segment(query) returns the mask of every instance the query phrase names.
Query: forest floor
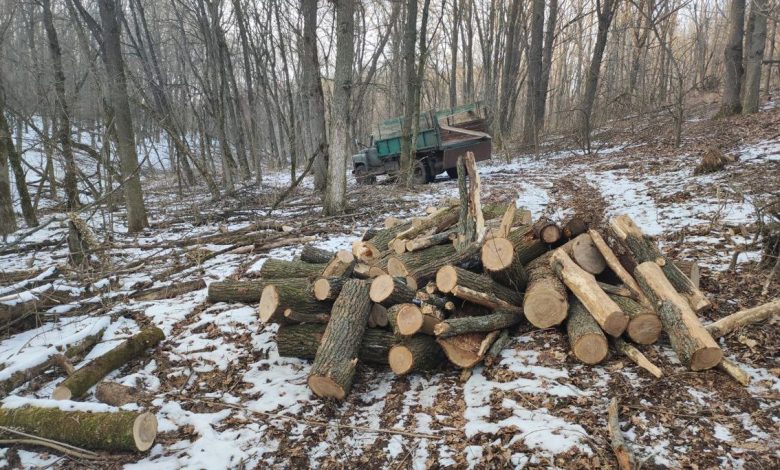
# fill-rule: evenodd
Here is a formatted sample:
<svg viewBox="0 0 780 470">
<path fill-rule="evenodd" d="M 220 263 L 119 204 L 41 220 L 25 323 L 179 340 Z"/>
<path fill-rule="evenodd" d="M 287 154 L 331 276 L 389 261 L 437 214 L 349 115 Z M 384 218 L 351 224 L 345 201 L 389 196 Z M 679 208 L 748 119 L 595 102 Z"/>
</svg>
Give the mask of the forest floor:
<svg viewBox="0 0 780 470">
<path fill-rule="evenodd" d="M 205 289 L 158 301 L 126 300 L 127 294 L 148 286 L 202 279 L 208 283 L 257 271 L 268 257 L 292 259 L 305 241 L 327 249 L 346 248 L 369 227 L 381 226 L 385 216 L 420 216 L 426 208 L 457 194 L 456 183 L 442 175 L 432 184 L 408 190 L 389 184 L 367 187 L 350 183 L 348 190 L 349 215 L 323 218 L 309 179 L 272 215 L 265 214 L 270 203 L 290 178 L 269 172 L 262 187 L 248 186 L 216 204 L 209 201 L 203 188 L 190 188 L 182 198 L 169 178 L 149 178 L 146 185 L 151 227 L 138 237 L 125 234 L 122 213 L 93 212 L 90 222 L 101 241 L 112 223 L 111 272 L 76 273 L 65 268 L 68 253 L 60 218 L 11 247 L 0 245 L 0 273 L 34 268 L 44 272 L 35 283 L 0 284 L 0 296 L 22 291 L 44 296 L 54 291 L 68 292 L 72 302 L 41 313 L 40 327 L 18 333 L 8 328 L 0 342 L 0 377 L 41 360 L 50 349 L 104 329 L 103 340 L 76 367 L 101 354 L 150 323 L 162 328 L 167 337 L 149 360 L 130 363 L 107 379 L 141 388 L 147 393 L 140 404 L 158 415 L 160 435 L 147 454 L 107 456 L 105 461 L 85 462 L 30 447 L 0 449 L 0 466 L 167 468 L 496 468 L 515 467 L 614 468 L 606 425 L 606 410 L 612 396 L 621 399 L 621 425 L 643 468 L 780 468 L 780 337 L 776 323 L 753 325 L 719 340 L 727 357 L 741 363 L 753 382 L 744 388 L 719 371 L 688 372 L 677 360 L 666 339 L 642 350 L 666 375 L 658 380 L 615 353 L 599 366 L 583 366 L 571 356 L 566 338 L 558 329 L 519 332 L 496 364 L 476 367 L 467 379 L 455 368 L 397 378 L 389 371 L 360 364 L 353 390 L 343 403 L 322 402 L 311 394 L 305 383 L 309 362 L 278 357 L 274 340 L 276 326 L 259 324 L 254 305 L 208 303 Z M 757 226 L 756 208 L 780 188 L 780 108 L 767 108 L 756 116 L 721 120 L 693 120 L 686 123 L 682 148 L 673 148 L 667 129 L 634 122 L 616 123 L 600 136 L 591 155 L 572 149 L 550 149 L 538 155 L 515 155 L 480 163 L 484 202 L 514 199 L 536 217 L 544 214 L 559 219 L 573 213 L 584 214 L 593 225 L 603 225 L 610 216 L 627 213 L 676 260 L 696 260 L 702 269 L 701 285 L 715 307 L 702 315 L 705 323 L 780 296 L 778 279 L 761 295 L 768 272 L 757 268 L 759 249 L 751 245 Z M 4 407 L 28 404 L 90 410 L 112 410 L 90 395 L 80 403 L 47 400 L 62 378 L 52 370 L 19 388 L 3 400 Z M 273 220 L 293 227 L 289 233 L 268 231 L 253 254 L 230 254 L 231 244 L 205 243 L 196 238 L 249 226 L 258 220 Z M 693 170 L 709 144 L 738 159 L 720 172 L 693 177 Z M 296 239 L 289 246 L 263 249 L 281 237 Z M 742 251 L 730 269 L 734 252 Z M 221 252 L 204 261 L 205 254 Z"/>
</svg>

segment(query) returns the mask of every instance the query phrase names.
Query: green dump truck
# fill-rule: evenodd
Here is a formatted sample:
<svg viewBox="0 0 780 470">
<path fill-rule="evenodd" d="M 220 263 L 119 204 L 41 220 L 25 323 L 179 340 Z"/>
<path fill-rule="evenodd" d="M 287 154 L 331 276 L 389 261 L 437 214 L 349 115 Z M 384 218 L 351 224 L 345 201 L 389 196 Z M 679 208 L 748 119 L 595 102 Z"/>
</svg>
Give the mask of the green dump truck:
<svg viewBox="0 0 780 470">
<path fill-rule="evenodd" d="M 474 153 L 476 161 L 490 159 L 492 148 L 490 135 L 486 133 L 484 108 L 479 102 L 438 111 L 433 110 L 422 113 L 419 118 L 419 128 L 416 141 L 416 155 L 413 171 L 414 183 L 421 184 L 432 181 L 439 173 L 446 172 L 451 177 L 457 177 L 456 168 L 458 157 L 470 151 Z M 352 157 L 354 175 L 359 184 L 374 184 L 377 176 L 385 174 L 394 175 L 400 171 L 400 155 L 403 118 L 399 117 L 383 121 L 375 134 L 371 136 L 368 146 Z"/>
</svg>

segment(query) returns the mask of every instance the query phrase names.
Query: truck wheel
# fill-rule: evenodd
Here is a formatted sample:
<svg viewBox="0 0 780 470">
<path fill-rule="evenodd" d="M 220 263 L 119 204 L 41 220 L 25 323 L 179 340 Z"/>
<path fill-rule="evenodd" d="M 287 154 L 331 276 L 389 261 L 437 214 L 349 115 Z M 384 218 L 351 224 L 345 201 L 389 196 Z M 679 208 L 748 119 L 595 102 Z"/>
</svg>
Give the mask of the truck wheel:
<svg viewBox="0 0 780 470">
<path fill-rule="evenodd" d="M 447 175 L 452 179 L 457 180 L 458 177 L 457 172 L 457 168 L 450 168 L 446 170 Z"/>
<path fill-rule="evenodd" d="M 359 185 L 370 185 L 376 183 L 376 177 L 373 175 L 369 175 L 365 165 L 360 165 L 355 168 L 355 176 L 356 180 Z"/>
<path fill-rule="evenodd" d="M 414 165 L 413 172 L 413 185 L 420 185 L 424 184 L 428 182 L 428 168 L 426 164 L 421 160 L 416 160 Z"/>
</svg>

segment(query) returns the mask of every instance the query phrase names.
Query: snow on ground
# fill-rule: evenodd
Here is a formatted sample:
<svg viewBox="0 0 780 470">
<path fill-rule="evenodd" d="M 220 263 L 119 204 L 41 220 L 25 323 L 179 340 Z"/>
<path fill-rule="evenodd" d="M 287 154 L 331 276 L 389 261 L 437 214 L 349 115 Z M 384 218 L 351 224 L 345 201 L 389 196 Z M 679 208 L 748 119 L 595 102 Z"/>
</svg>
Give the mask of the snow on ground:
<svg viewBox="0 0 780 470">
<path fill-rule="evenodd" d="M 254 306 L 207 302 L 206 288 L 158 301 L 121 300 L 138 289 L 203 278 L 207 283 L 256 273 L 268 257 L 291 259 L 300 254 L 300 244 L 247 254 L 222 254 L 203 261 L 193 260 L 195 247 L 204 255 L 230 247 L 209 242 L 183 246 L 178 241 L 249 227 L 266 212 L 242 200 L 233 215 L 221 216 L 229 204 L 216 208 L 203 194 L 191 193 L 182 200 L 164 189 L 170 184 L 160 179 L 147 197 L 154 228 L 136 237 L 126 236 L 123 215 L 99 211 L 89 222 L 100 235 L 110 226 L 116 234 L 110 260 L 117 266 L 138 266 L 96 276 L 86 294 L 85 287 L 53 271 L 66 262 L 67 247 L 62 241 L 67 231 L 59 218 L 21 242 L 41 244 L 33 251 L 0 255 L 0 271 L 40 270 L 31 280 L 0 286 L 0 301 L 7 303 L 56 287 L 72 294 L 70 306 L 56 311 L 58 319 L 0 341 L 0 379 L 43 361 L 87 336 L 103 330 L 102 340 L 76 367 L 101 354 L 150 323 L 160 327 L 167 337 L 151 359 L 116 370 L 107 379 L 146 390 L 161 427 L 158 442 L 146 455 L 126 457 L 126 468 L 185 468 L 289 467 L 331 468 L 340 464 L 377 468 L 427 468 L 435 463 L 450 468 L 597 466 L 611 460 L 603 423 L 609 398 L 615 394 L 632 403 L 631 414 L 620 418 L 627 436 L 644 465 L 679 467 L 697 461 L 690 442 L 718 442 L 711 461 L 727 467 L 745 467 L 755 452 L 767 452 L 780 459 L 777 436 L 780 383 L 776 369 L 750 365 L 743 367 L 754 379 L 743 400 L 763 396 L 748 409 L 738 400 L 714 407 L 723 390 L 735 387 L 715 371 L 692 383 L 682 382 L 687 376 L 666 343 L 647 347 L 644 352 L 670 374 L 659 382 L 617 357 L 595 367 L 580 366 L 569 355 L 566 341 L 555 329 L 520 335 L 492 366 L 478 366 L 464 382 L 453 369 L 398 378 L 388 371 L 360 365 L 351 397 L 343 403 L 324 403 L 313 396 L 306 385 L 309 361 L 279 357 L 275 342 L 276 326 L 259 324 Z M 604 209 L 607 216 L 628 212 L 648 234 L 662 237 L 663 245 L 715 272 L 724 272 L 734 249 L 750 241 L 739 229 L 754 222 L 754 193 L 734 176 L 741 171 L 777 171 L 780 142 L 769 140 L 736 148 L 740 162 L 715 175 L 692 176 L 695 157 L 632 158 L 630 146 L 600 144 L 597 155 L 566 151 L 480 163 L 479 169 L 487 199 L 514 199 L 534 214 L 565 220 L 581 197 Z M 350 178 L 350 203 L 359 215 L 312 223 L 317 198 L 307 197 L 311 179 L 270 218 L 301 230 L 313 245 L 330 250 L 345 249 L 370 226 L 378 226 L 386 216 L 415 216 L 457 194 L 456 183 L 443 176 L 417 192 L 403 192 L 393 186 L 357 187 Z M 21 386 L 3 401 L 4 407 L 31 404 L 102 410 L 91 391 L 81 404 L 46 401 L 61 377 L 52 369 L 41 379 Z M 18 456 L 26 467 L 65 464 L 59 456 L 20 449 Z M 263 189 L 284 187 L 291 180 L 288 173 L 265 172 Z M 168 165 L 166 145 L 146 143 L 152 163 Z M 754 248 L 738 258 L 738 268 L 758 259 Z M 684 416 L 662 414 L 670 403 L 689 413 Z M 388 199 L 382 206 L 369 203 L 379 191 Z M 80 314 L 87 305 L 103 306 L 95 315 Z M 171 277 L 162 275 L 176 265 L 185 267 Z M 669 234 L 681 234 L 685 244 L 669 239 Z M 258 230 L 259 236 L 274 237 L 274 231 Z"/>
</svg>

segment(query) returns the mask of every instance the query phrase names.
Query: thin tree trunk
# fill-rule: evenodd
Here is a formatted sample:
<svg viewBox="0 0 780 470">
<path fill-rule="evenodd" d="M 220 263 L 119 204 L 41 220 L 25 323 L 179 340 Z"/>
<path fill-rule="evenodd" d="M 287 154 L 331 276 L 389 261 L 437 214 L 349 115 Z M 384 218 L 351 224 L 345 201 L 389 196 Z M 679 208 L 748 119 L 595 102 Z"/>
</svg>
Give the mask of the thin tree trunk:
<svg viewBox="0 0 780 470">
<path fill-rule="evenodd" d="M 744 89 L 744 94 L 742 104 L 742 110 L 743 114 L 757 113 L 759 109 L 760 93 L 760 84 L 762 68 L 767 32 L 767 4 L 766 0 L 752 0 L 751 15 L 754 19 L 749 48 L 747 52 Z"/>
<path fill-rule="evenodd" d="M 400 158 L 400 166 L 401 180 L 405 180 L 405 175 L 411 174 L 414 150 L 411 145 L 412 141 L 412 120 L 414 112 L 414 92 L 419 85 L 415 84 L 416 78 L 415 57 L 417 37 L 417 20 L 418 0 L 406 0 L 406 19 L 404 27 L 402 61 L 406 85 L 404 99 L 404 110 L 401 131 Z"/>
<path fill-rule="evenodd" d="M 545 4 L 545 0 L 533 0 L 530 24 L 530 47 L 528 53 L 528 74 L 526 103 L 524 119 L 523 144 L 534 146 L 538 145 L 538 131 L 541 126 L 536 121 L 538 114 L 537 107 L 540 101 L 541 93 L 543 50 L 543 33 Z"/>
<path fill-rule="evenodd" d="M 1 144 L 5 149 L 9 162 L 14 173 L 15 183 L 20 200 L 23 216 L 28 227 L 35 227 L 39 225 L 30 197 L 25 174 L 23 170 L 21 155 L 19 151 L 19 144 L 15 148 L 11 135 L 11 130 L 4 113 L 5 107 L 4 97 L 5 93 L 2 85 L 0 82 L 0 140 L 5 141 Z M 5 159 L 5 154 L 0 158 Z M 21 123 L 20 118 L 17 122 Z"/>
<path fill-rule="evenodd" d="M 452 13 L 453 17 L 452 32 L 450 47 L 451 64 L 450 64 L 449 101 L 451 109 L 457 106 L 457 68 L 458 46 L 458 35 L 459 31 L 462 6 L 459 9 L 458 0 L 453 0 Z"/>
<path fill-rule="evenodd" d="M 729 24 L 729 36 L 724 52 L 724 86 L 719 115 L 728 116 L 740 113 L 742 107 L 740 99 L 741 83 L 743 72 L 743 45 L 745 22 L 745 0 L 731 0 Z"/>
<path fill-rule="evenodd" d="M 320 75 L 320 70 L 318 54 L 316 28 L 317 24 L 317 0 L 302 0 L 301 5 L 303 20 L 302 55 L 302 74 L 305 97 L 305 105 L 308 112 L 308 118 L 306 124 L 311 140 L 310 145 L 306 149 L 306 153 L 313 153 L 323 144 L 327 144 L 324 99 Z M 314 187 L 318 190 L 325 190 L 328 170 L 328 159 L 325 155 L 318 153 L 313 165 Z"/>
</svg>

